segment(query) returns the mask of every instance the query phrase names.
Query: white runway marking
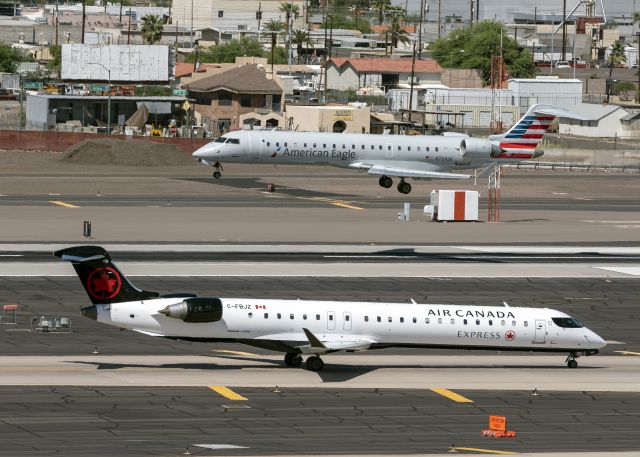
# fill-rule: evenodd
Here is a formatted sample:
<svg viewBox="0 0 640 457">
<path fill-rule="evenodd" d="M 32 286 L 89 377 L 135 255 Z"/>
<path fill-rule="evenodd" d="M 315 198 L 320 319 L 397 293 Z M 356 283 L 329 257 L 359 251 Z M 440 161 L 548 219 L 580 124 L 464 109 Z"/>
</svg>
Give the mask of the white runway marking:
<svg viewBox="0 0 640 457">
<path fill-rule="evenodd" d="M 194 446 L 199 447 L 215 450 L 222 449 L 246 449 L 249 447 L 243 446 L 234 445 L 226 444 L 194 444 Z"/>
<path fill-rule="evenodd" d="M 620 273 L 635 276 L 640 276 L 640 266 L 636 267 L 595 267 L 598 269 Z"/>
</svg>

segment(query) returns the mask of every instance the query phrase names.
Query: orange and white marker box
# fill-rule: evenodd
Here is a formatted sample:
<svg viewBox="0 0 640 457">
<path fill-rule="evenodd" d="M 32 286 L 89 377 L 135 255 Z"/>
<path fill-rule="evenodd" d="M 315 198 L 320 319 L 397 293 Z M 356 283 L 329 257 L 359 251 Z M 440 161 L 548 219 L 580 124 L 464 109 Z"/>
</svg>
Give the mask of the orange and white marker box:
<svg viewBox="0 0 640 457">
<path fill-rule="evenodd" d="M 425 212 L 431 212 L 432 220 L 443 221 L 478 221 L 478 208 L 479 194 L 477 191 L 455 190 L 439 190 L 437 191 L 432 191 L 430 195 L 430 205 L 425 206 Z M 428 207 L 431 211 L 426 211 Z"/>
</svg>

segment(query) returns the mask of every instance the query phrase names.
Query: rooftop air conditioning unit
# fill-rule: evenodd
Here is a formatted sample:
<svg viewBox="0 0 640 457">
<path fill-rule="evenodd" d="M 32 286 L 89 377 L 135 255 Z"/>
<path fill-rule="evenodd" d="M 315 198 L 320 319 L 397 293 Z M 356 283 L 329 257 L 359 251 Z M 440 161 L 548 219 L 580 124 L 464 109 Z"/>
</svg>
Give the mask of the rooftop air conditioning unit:
<svg viewBox="0 0 640 457">
<path fill-rule="evenodd" d="M 240 30 L 247 30 L 247 25 L 245 24 L 238 24 L 237 29 Z"/>
</svg>

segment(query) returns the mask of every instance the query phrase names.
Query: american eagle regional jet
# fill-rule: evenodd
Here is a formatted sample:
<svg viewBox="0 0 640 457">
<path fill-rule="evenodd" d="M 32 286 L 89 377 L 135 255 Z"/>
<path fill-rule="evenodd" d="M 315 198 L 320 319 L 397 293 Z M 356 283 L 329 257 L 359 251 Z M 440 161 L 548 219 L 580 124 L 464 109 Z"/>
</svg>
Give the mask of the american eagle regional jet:
<svg viewBox="0 0 640 457">
<path fill-rule="evenodd" d="M 578 356 L 597 354 L 606 344 L 602 338 L 565 313 L 551 309 L 499 306 L 477 306 L 434 304 L 355 302 L 202 297 L 186 293 L 163 295 L 138 289 L 122 274 L 101 246 L 76 246 L 54 252 L 55 256 L 71 262 L 92 302 L 91 306 L 81 308 L 82 315 L 103 323 L 157 337 L 216 342 L 234 342 L 285 353 L 285 366 L 300 367 L 306 355 L 305 367 L 312 371 L 320 371 L 324 365 L 320 355 L 341 351 L 351 352 L 393 347 L 465 349 L 556 352 L 569 354 L 566 361 L 568 367 L 576 369 Z"/>
<path fill-rule="evenodd" d="M 562 117 L 585 120 L 581 116 L 553 106 L 537 104 L 531 107 L 521 119 L 505 134 L 493 135 L 486 139 L 472 138 L 467 135 L 454 133 L 434 136 L 382 135 L 335 133 L 296 132 L 269 130 L 244 130 L 229 132 L 195 151 L 193 155 L 202 163 L 214 167 L 213 177 L 221 178 L 222 163 L 328 165 L 357 170 L 362 170 L 379 177 L 379 185 L 389 189 L 393 184 L 393 178 L 399 178 L 398 191 L 407 195 L 411 190 L 411 185 L 405 179 L 467 179 L 471 175 L 455 173 L 451 171 L 483 168 L 540 157 L 544 152 L 535 149 L 556 117 Z"/>
</svg>

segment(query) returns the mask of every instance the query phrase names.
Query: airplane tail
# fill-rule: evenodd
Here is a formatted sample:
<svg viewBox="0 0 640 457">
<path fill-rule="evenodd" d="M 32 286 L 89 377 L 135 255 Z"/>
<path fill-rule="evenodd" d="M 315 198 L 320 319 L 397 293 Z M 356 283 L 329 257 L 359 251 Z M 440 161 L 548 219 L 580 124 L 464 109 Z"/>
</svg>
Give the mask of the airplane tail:
<svg viewBox="0 0 640 457">
<path fill-rule="evenodd" d="M 498 158 L 517 159 L 527 159 L 539 157 L 543 155 L 543 151 L 536 151 L 536 147 L 542 140 L 545 134 L 556 117 L 563 117 L 575 119 L 586 119 L 582 117 L 564 109 L 555 107 L 551 105 L 536 104 L 530 107 L 523 117 L 508 131 L 503 134 L 490 136 L 488 139 L 499 142 L 499 146 L 503 150 L 500 154 L 492 157 Z"/>
<path fill-rule="evenodd" d="M 76 246 L 56 251 L 54 255 L 64 260 L 71 262 L 82 284 L 94 305 L 143 300 L 160 296 L 157 292 L 144 291 L 136 288 L 112 262 L 108 252 L 100 246 Z"/>
</svg>

